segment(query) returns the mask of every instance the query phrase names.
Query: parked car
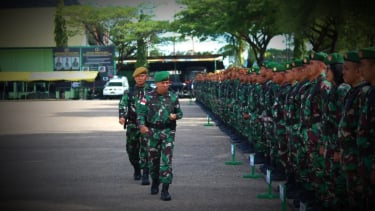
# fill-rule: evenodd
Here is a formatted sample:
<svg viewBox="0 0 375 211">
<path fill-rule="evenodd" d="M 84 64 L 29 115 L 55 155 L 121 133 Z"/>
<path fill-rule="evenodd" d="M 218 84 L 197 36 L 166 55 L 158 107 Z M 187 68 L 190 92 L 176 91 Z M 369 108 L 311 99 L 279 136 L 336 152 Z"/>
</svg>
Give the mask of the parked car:
<svg viewBox="0 0 375 211">
<path fill-rule="evenodd" d="M 111 98 L 120 97 L 129 90 L 129 83 L 127 77 L 123 76 L 120 79 L 118 76 L 114 76 L 114 78 L 110 79 L 105 85 L 103 91 L 103 97 L 106 98 Z"/>
<path fill-rule="evenodd" d="M 155 80 L 154 79 L 150 77 L 151 78 L 148 78 L 146 82 L 150 88 L 151 87 L 152 89 L 156 88 Z"/>
</svg>

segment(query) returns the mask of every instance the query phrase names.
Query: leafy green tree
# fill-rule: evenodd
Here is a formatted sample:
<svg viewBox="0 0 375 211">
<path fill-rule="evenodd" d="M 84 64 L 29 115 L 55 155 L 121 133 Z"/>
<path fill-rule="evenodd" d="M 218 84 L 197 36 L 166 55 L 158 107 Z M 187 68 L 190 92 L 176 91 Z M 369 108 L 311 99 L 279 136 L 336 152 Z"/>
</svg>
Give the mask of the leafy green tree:
<svg viewBox="0 0 375 211">
<path fill-rule="evenodd" d="M 123 58 L 135 56 L 140 60 L 137 61 L 137 65 L 147 66 L 147 46 L 161 42 L 162 40 L 158 38 L 158 33 L 161 33 L 168 29 L 169 25 L 168 21 L 158 21 L 152 20 L 153 15 L 143 14 L 139 16 L 139 12 L 142 8 L 142 5 L 135 7 L 120 7 L 116 6 L 101 7 L 97 7 L 86 5 L 80 5 L 76 6 L 65 7 L 64 14 L 67 18 L 67 23 L 69 26 L 69 37 L 83 32 L 87 34 L 88 36 L 89 43 L 95 45 L 114 45 L 118 52 L 118 60 L 121 64 Z"/>
<path fill-rule="evenodd" d="M 56 9 L 55 16 L 54 20 L 55 26 L 54 30 L 56 47 L 66 47 L 68 44 L 68 37 L 66 29 L 66 25 L 64 17 L 62 16 L 62 12 L 64 5 L 64 0 L 59 0 L 58 5 Z"/>
<path fill-rule="evenodd" d="M 226 36 L 228 44 L 222 47 L 219 51 L 224 57 L 229 57 L 229 62 L 230 60 L 231 65 L 238 66 L 244 66 L 244 61 L 243 54 L 247 48 L 247 44 L 245 41 L 235 38 L 237 37 L 231 36 Z"/>
<path fill-rule="evenodd" d="M 275 0 L 279 6 L 277 22 L 277 24 L 284 33 L 291 33 L 300 38 L 301 40 L 306 38 L 312 46 L 313 50 L 318 51 L 324 51 L 329 53 L 334 52 L 374 45 L 375 37 L 375 31 L 374 27 L 369 27 L 374 25 L 375 21 L 373 14 L 373 10 L 370 2 L 365 0 L 359 0 L 355 1 L 349 0 L 317 0 L 313 2 L 305 0 Z"/>
<path fill-rule="evenodd" d="M 245 41 L 249 46 L 258 64 L 262 64 L 264 59 L 264 55 L 267 47 L 270 41 L 275 35 L 279 34 L 275 25 L 275 10 L 277 5 L 271 0 L 240 0 L 236 1 L 228 0 L 181 0 L 177 2 L 186 8 L 177 13 L 174 25 L 179 33 L 191 36 L 192 35 L 199 37 L 201 39 L 205 39 L 209 36 L 216 37 L 228 34 L 237 40 Z"/>
</svg>

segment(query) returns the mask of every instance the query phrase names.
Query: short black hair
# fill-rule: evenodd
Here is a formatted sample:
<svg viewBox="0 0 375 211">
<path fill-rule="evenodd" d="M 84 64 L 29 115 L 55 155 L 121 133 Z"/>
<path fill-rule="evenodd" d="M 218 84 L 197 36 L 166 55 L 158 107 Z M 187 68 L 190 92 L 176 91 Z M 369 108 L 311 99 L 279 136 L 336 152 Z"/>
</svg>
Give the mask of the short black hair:
<svg viewBox="0 0 375 211">
<path fill-rule="evenodd" d="M 344 82 L 343 77 L 343 64 L 341 63 L 336 63 L 334 64 L 330 64 L 330 70 L 332 71 L 334 78 L 335 83 L 338 85 L 339 85 Z"/>
</svg>

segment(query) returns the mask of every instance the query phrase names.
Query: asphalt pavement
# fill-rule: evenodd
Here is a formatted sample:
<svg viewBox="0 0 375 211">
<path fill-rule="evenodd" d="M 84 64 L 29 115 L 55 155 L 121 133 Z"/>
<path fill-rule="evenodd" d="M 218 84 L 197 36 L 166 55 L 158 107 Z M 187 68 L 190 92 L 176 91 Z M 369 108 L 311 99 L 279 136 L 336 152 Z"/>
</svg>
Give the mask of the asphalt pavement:
<svg viewBox="0 0 375 211">
<path fill-rule="evenodd" d="M 118 122 L 118 100 L 69 100 L 35 101 L 0 101 L 1 125 L 0 123 L 0 210 L 151 210 L 205 210 L 250 210 L 259 211 L 282 210 L 281 198 L 269 199 L 260 199 L 258 195 L 270 193 L 265 178 L 253 179 L 243 178 L 244 174 L 250 174 L 249 155 L 238 150 L 232 154 L 230 137 L 223 133 L 199 106 L 192 99 L 181 99 L 181 104 L 184 115 L 183 119 L 178 120 L 173 161 L 174 178 L 170 187 L 171 201 L 161 201 L 159 195 L 150 195 L 150 186 L 142 186 L 139 181 L 133 180 L 133 171 L 128 160 L 125 149 L 125 132 Z M 241 161 L 243 165 L 227 165 L 229 161 Z M 272 193 L 277 194 L 278 183 L 273 183 Z M 288 204 L 287 210 L 293 210 Z M 259 174 L 257 167 L 255 172 Z"/>
</svg>

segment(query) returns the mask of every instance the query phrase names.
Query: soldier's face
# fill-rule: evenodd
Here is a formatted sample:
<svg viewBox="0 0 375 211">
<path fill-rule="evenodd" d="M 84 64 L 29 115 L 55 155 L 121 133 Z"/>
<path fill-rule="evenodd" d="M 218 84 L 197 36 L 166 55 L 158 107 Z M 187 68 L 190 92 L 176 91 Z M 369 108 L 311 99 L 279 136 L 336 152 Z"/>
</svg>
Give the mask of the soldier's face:
<svg viewBox="0 0 375 211">
<path fill-rule="evenodd" d="M 170 82 L 168 81 L 162 81 L 160 82 L 156 82 L 156 88 L 158 93 L 161 94 L 167 93 L 169 88 Z"/>
<path fill-rule="evenodd" d="M 333 83 L 334 83 L 334 77 L 333 73 L 331 69 L 328 69 L 326 73 L 327 75 L 327 80 Z"/>
<path fill-rule="evenodd" d="M 136 84 L 136 85 L 141 87 L 145 85 L 143 84 L 145 84 L 148 77 L 147 74 L 140 74 L 134 77 Z"/>
<path fill-rule="evenodd" d="M 357 80 L 358 77 L 360 77 L 359 71 L 358 64 L 357 64 L 353 62 L 346 61 L 344 64 L 343 73 L 343 78 L 345 82 L 351 85 L 353 85 L 353 82 Z"/>
</svg>

